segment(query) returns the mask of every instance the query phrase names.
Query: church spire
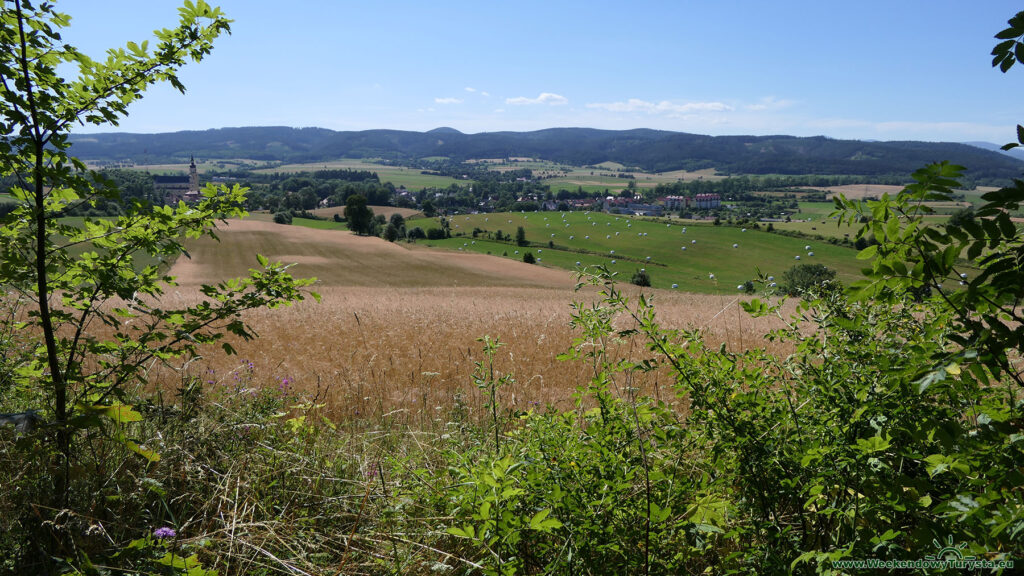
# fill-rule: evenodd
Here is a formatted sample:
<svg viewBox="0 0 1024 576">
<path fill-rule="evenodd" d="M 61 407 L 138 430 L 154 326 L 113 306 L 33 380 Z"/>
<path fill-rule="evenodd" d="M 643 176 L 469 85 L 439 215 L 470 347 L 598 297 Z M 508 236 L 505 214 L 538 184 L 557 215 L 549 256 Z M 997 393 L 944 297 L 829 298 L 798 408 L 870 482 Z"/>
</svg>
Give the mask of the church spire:
<svg viewBox="0 0 1024 576">
<path fill-rule="evenodd" d="M 189 179 L 189 192 L 199 192 L 199 181 L 197 169 L 194 159 L 194 156 L 190 156 Z"/>
</svg>

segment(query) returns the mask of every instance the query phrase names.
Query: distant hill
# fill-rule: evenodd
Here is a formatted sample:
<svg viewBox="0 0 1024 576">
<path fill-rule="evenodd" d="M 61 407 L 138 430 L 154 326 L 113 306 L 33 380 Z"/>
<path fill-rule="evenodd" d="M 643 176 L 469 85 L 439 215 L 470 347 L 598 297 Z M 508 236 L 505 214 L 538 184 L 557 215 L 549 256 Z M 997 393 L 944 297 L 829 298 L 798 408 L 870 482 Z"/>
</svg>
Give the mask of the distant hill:
<svg viewBox="0 0 1024 576">
<path fill-rule="evenodd" d="M 977 142 L 973 141 L 964 143 L 967 144 L 1013 157 L 1018 159 L 1024 161 L 1024 148 L 1019 147 L 1011 149 L 1007 151 L 1002 150 L 1001 146 L 990 142 Z"/>
<path fill-rule="evenodd" d="M 440 128 L 425 132 L 378 130 L 340 132 L 320 128 L 246 127 L 154 134 L 115 133 L 74 135 L 72 153 L 83 159 L 101 161 L 132 160 L 145 163 L 184 162 L 191 156 L 207 159 L 247 158 L 264 161 L 317 162 L 340 158 L 376 157 L 397 161 L 442 156 L 458 161 L 476 158 L 533 157 L 576 165 L 590 165 L 612 161 L 650 171 L 692 170 L 710 168 L 733 174 L 819 174 L 906 175 L 930 162 L 946 160 L 966 166 L 973 180 L 1008 180 L 1024 173 L 1024 162 L 1001 153 L 966 144 L 907 141 L 874 142 L 817 137 L 769 136 L 711 136 L 645 129 L 619 131 L 578 128 L 555 128 L 529 132 L 500 132 L 465 134 L 451 128 Z"/>
</svg>

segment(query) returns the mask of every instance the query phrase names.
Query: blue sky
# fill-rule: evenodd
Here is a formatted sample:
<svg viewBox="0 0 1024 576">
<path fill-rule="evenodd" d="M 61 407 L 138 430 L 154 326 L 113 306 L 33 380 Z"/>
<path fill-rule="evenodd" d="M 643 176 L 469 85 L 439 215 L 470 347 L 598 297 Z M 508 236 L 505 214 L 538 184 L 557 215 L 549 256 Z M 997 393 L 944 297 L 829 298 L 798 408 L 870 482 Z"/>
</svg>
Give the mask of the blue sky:
<svg viewBox="0 0 1024 576">
<path fill-rule="evenodd" d="M 446 125 L 468 133 L 574 126 L 613 129 L 648 128 L 708 134 L 781 134 L 879 140 L 1012 141 L 1017 123 L 1024 123 L 1024 68 L 1002 74 L 990 66 L 993 37 L 1023 5 L 1001 0 L 977 2 L 933 0 L 793 1 L 497 1 L 305 1 L 226 0 L 216 2 L 233 21 L 232 35 L 221 38 L 208 59 L 185 68 L 180 75 L 188 90 L 184 96 L 166 86 L 152 88 L 117 127 L 87 127 L 80 131 L 160 132 L 238 126 L 315 126 L 339 130 L 389 129 L 426 130 Z M 57 7 L 74 18 L 64 38 L 95 58 L 111 47 L 151 38 L 152 29 L 174 24 L 178 2 L 159 0 L 65 0 Z"/>
</svg>

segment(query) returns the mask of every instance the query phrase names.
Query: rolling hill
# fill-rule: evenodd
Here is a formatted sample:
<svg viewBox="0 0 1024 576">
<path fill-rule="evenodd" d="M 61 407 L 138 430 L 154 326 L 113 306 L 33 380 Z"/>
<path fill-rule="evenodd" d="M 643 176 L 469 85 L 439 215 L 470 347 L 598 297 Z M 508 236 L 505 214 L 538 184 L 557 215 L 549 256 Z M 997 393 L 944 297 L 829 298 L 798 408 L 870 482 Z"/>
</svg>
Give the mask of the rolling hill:
<svg viewBox="0 0 1024 576">
<path fill-rule="evenodd" d="M 246 127 L 154 134 L 107 133 L 74 135 L 72 154 L 90 161 L 131 160 L 142 163 L 179 162 L 194 156 L 206 159 L 247 159 L 288 162 L 317 162 L 340 158 L 379 158 L 400 161 L 442 156 L 457 161 L 479 158 L 531 157 L 575 165 L 590 165 L 611 161 L 653 172 L 712 168 L 727 174 L 847 174 L 873 176 L 908 174 L 928 163 L 944 160 L 970 167 L 969 176 L 977 181 L 1008 180 L 1024 172 L 1024 161 L 969 144 L 907 141 L 874 142 L 816 137 L 772 136 L 711 136 L 645 129 L 619 131 L 578 128 L 555 128 L 529 132 L 492 132 L 466 134 L 447 127 L 424 132 L 385 130 L 341 132 L 320 128 Z"/>
</svg>

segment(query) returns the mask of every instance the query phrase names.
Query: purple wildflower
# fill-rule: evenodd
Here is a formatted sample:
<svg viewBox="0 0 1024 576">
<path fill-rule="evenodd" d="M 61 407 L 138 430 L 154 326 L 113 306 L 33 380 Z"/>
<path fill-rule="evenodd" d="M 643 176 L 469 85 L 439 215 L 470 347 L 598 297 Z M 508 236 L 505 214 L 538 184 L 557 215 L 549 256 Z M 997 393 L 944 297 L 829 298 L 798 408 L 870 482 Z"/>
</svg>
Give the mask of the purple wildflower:
<svg viewBox="0 0 1024 576">
<path fill-rule="evenodd" d="M 162 527 L 154 530 L 153 536 L 158 539 L 173 538 L 177 536 L 177 534 L 175 530 L 169 527 Z"/>
</svg>

